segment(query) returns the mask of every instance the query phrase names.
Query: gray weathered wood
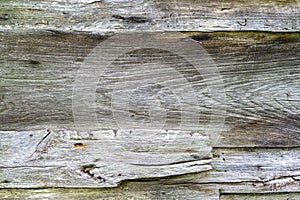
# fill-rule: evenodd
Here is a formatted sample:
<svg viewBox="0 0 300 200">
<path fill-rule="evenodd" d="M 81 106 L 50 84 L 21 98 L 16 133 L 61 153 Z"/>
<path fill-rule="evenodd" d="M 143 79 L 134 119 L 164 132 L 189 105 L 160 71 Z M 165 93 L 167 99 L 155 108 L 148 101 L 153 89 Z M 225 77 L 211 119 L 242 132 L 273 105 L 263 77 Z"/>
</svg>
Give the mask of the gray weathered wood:
<svg viewBox="0 0 300 200">
<path fill-rule="evenodd" d="M 219 195 L 218 191 L 209 191 L 200 189 L 196 190 L 192 188 L 183 186 L 170 186 L 158 185 L 154 183 L 134 183 L 132 184 L 124 184 L 121 188 L 113 189 L 34 189 L 30 190 L 18 189 L 19 190 L 12 189 L 4 190 L 0 190 L 0 198 L 4 200 L 15 199 L 13 200 L 23 199 L 42 200 L 46 199 L 50 200 L 55 199 L 66 199 L 70 200 L 87 199 L 109 199 L 113 200 L 130 199 L 167 199 L 165 200 L 174 199 L 201 200 L 203 199 L 212 200 L 219 200 Z"/>
<path fill-rule="evenodd" d="M 261 195 L 253 194 L 245 195 L 247 194 L 231 195 L 227 195 L 221 196 L 220 200 L 284 200 L 282 199 L 289 200 L 298 200 L 300 195 L 300 193 L 290 193 L 286 194 L 267 194 Z"/>
<path fill-rule="evenodd" d="M 101 138 L 95 140 L 79 139 L 76 133 L 61 131 L 51 131 L 45 139 L 46 131 L 41 139 L 41 132 L 22 132 L 18 133 L 14 132 L 1 132 L 1 166 L 3 174 L 1 178 L 3 187 L 38 187 L 46 186 L 67 187 L 112 187 L 124 180 L 133 179 L 164 177 L 204 171 L 211 169 L 209 156 L 205 159 L 198 158 L 199 150 L 202 147 L 194 145 L 192 150 L 188 144 L 184 149 L 175 143 L 171 149 L 165 146 L 170 142 L 166 141 L 160 144 L 166 148 L 160 148 L 155 145 L 140 143 L 143 141 L 130 141 L 116 138 L 108 132 L 106 134 L 101 134 Z M 6 179 L 11 183 L 4 183 Z M 75 146 L 83 146 L 83 148 L 78 148 Z"/>
<path fill-rule="evenodd" d="M 37 200 L 46 198 L 50 200 L 53 199 L 82 199 L 131 199 L 135 198 L 142 199 L 192 199 L 190 200 L 199 199 L 207 199 L 211 200 L 215 199 L 219 199 L 218 196 L 214 198 L 213 195 L 205 195 L 207 191 L 204 191 L 204 194 L 199 191 L 192 190 L 187 188 L 188 187 L 182 188 L 176 187 L 176 190 L 172 187 L 168 187 L 152 188 L 148 186 L 143 185 L 143 190 L 139 190 L 135 187 L 131 188 L 131 191 L 126 190 L 126 188 L 118 191 L 114 190 L 110 190 L 80 189 L 49 189 L 27 190 L 18 189 L 4 190 L 0 190 L 0 197 L 5 200 L 12 199 L 18 200 L 27 199 Z M 286 200 L 299 200 L 300 193 L 287 193 L 275 194 L 270 194 L 245 194 L 223 195 L 220 196 L 220 200 Z"/>
<path fill-rule="evenodd" d="M 210 54 L 217 65 L 222 77 L 227 98 L 225 103 L 227 115 L 220 141 L 216 146 L 238 146 L 242 147 L 267 146 L 271 147 L 278 146 L 284 147 L 299 146 L 299 98 L 300 94 L 298 88 L 300 78 L 298 54 L 299 50 L 299 34 L 248 33 L 186 33 L 201 44 Z M 0 126 L 0 130 L 21 130 L 61 128 L 75 129 L 73 122 L 72 107 L 72 92 L 76 73 L 85 57 L 99 42 L 103 41 L 103 37 L 98 35 L 53 33 L 49 32 L 30 32 L 25 34 L 13 32 L 2 32 L 1 37 L 2 44 L 1 65 L 1 111 L 0 115 L 2 122 Z M 104 132 L 117 128 L 109 103 L 109 93 L 99 86 L 97 118 Z M 207 120 L 204 114 L 200 123 L 205 124 Z M 173 115 L 172 121 L 179 121 L 178 116 Z M 200 84 L 202 80 L 194 80 L 194 84 Z M 164 59 L 169 59 L 167 54 Z M 183 66 L 183 70 L 189 70 Z M 216 109 L 215 114 L 219 114 Z"/>
<path fill-rule="evenodd" d="M 300 191 L 299 180 L 300 174 L 299 167 L 300 163 L 299 150 L 295 148 L 285 149 L 273 148 L 275 149 L 237 148 L 230 149 L 218 148 L 213 150 L 213 158 L 209 166 L 209 160 L 204 160 L 184 162 L 171 165 L 157 165 L 149 160 L 148 165 L 138 165 L 132 162 L 144 160 L 137 157 L 134 159 L 129 156 L 132 154 L 138 156 L 138 153 L 127 150 L 122 156 L 120 149 L 120 141 L 112 139 L 84 140 L 67 139 L 72 137 L 72 133 L 62 132 L 52 133 L 52 139 L 42 149 L 36 148 L 41 138 L 38 135 L 31 132 L 13 133 L 2 133 L 2 155 L 1 164 L 2 170 L 1 187 L 9 188 L 20 187 L 24 188 L 39 187 L 107 187 L 116 186 L 120 181 L 131 179 L 151 178 L 176 175 L 207 170 L 209 171 L 190 176 L 184 176 L 177 179 L 170 179 L 170 183 L 202 184 L 207 185 L 208 189 L 217 188 L 234 193 L 241 191 L 246 192 L 266 192 L 270 190 L 279 191 Z M 176 155 L 180 159 L 184 155 L 197 155 L 190 150 L 182 148 Z M 84 148 L 74 148 L 75 143 L 82 143 L 88 145 Z M 210 184 L 217 184 L 211 187 Z M 139 154 L 144 155 L 141 151 Z M 166 162 L 166 160 L 158 162 Z"/>
<path fill-rule="evenodd" d="M 249 192 L 259 193 L 299 191 L 298 149 L 254 149 L 250 150 L 236 149 L 214 149 L 214 159 L 198 160 L 199 144 L 189 147 L 187 143 L 180 146 L 172 158 L 161 148 L 144 144 L 141 140 L 129 141 L 120 130 L 116 135 L 113 130 L 116 126 L 111 119 L 109 112 L 99 113 L 98 118 L 103 129 L 84 135 L 76 132 L 73 124 L 72 107 L 72 87 L 78 70 L 86 55 L 100 42 L 109 36 L 81 34 L 69 34 L 53 32 L 30 32 L 28 34 L 6 31 L 1 33 L 2 39 L 2 55 L 1 126 L 1 130 L 17 130 L 15 131 L 1 131 L 1 156 L 2 164 L 1 187 L 7 188 L 16 187 L 106 187 L 116 186 L 121 180 L 163 177 L 210 170 L 198 175 L 171 179 L 171 184 L 184 183 L 193 185 L 197 184 L 210 190 L 217 188 L 226 193 Z M 214 147 L 299 147 L 299 140 L 299 73 L 299 64 L 297 55 L 299 51 L 299 34 L 249 33 L 185 33 L 204 47 L 215 60 L 222 76 L 227 97 L 227 119 L 219 141 Z M 141 158 L 154 153 L 160 153 L 156 163 L 150 158 Z M 182 130 L 178 133 L 187 139 L 191 136 L 188 131 Z M 161 137 L 175 133 L 174 130 L 165 130 Z M 143 52 L 143 55 L 150 56 L 154 52 Z M 80 148 L 73 148 L 77 142 Z M 178 163 L 169 165 L 177 159 Z M 128 150 L 128 142 L 132 144 Z M 158 144 L 164 140 L 158 140 Z"/>
<path fill-rule="evenodd" d="M 299 123 L 300 93 L 299 32 L 300 21 L 298 0 L 287 1 L 277 0 L 272 1 L 256 0 L 251 2 L 239 1 L 147 1 L 119 1 L 115 0 L 89 1 L 80 0 L 26 1 L 0 1 L 0 184 L 0 199 L 192 199 L 298 199 L 300 190 Z M 184 31 L 186 37 L 205 48 L 215 61 L 222 77 L 227 100 L 222 101 L 205 91 L 203 79 L 199 78 L 189 65 L 169 53 L 150 50 L 136 50 L 117 59 L 111 66 L 108 78 L 120 76 L 138 86 L 153 66 L 151 62 L 160 56 L 168 63 L 185 76 L 196 91 L 203 91 L 199 107 L 190 113 L 202 113 L 200 120 L 201 127 L 197 131 L 186 129 L 175 130 L 180 118 L 177 112 L 168 115 L 167 128 L 160 130 L 141 129 L 137 131 L 120 129 L 114 120 L 109 88 L 100 85 L 97 89 L 97 118 L 100 128 L 85 134 L 74 123 L 72 103 L 72 91 L 77 79 L 76 74 L 85 62 L 85 58 L 99 43 L 110 37 L 112 33 L 129 32 L 133 31 Z M 214 116 L 227 117 L 217 144 L 206 141 L 212 137 L 204 134 L 209 120 L 209 112 Z M 133 104 L 132 115 L 136 121 L 148 119 L 143 111 L 145 104 Z M 122 66 L 136 67 L 143 64 L 144 68 L 125 76 L 118 70 Z M 177 83 L 178 77 L 161 71 L 160 76 L 166 78 L 165 85 Z M 207 33 L 211 31 L 269 31 L 278 33 L 256 32 L 221 32 Z M 199 121 L 193 117 L 187 121 L 194 126 Z M 205 83 L 218 85 L 212 77 Z M 144 96 L 136 96 L 135 102 L 143 101 Z M 166 104 L 175 102 L 174 98 L 166 98 Z M 215 107 L 207 106 L 207 100 L 214 102 Z M 216 128 L 223 124 L 221 120 L 215 123 Z M 91 189 L 75 189 L 70 187 L 88 187 Z M 99 189 L 99 187 L 116 187 L 112 189 Z M 162 80 L 152 75 L 152 80 Z M 184 85 L 177 85 L 183 92 Z M 202 143 L 193 141 L 198 137 Z M 104 85 L 110 85 L 110 78 Z M 48 187 L 69 187 L 52 189 Z M 223 111 L 226 104 L 226 116 Z M 177 41 L 171 38 L 170 43 Z M 148 90 L 144 88 L 136 92 Z M 183 107 L 181 111 L 188 111 Z M 277 32 L 290 32 L 285 34 Z"/>
<path fill-rule="evenodd" d="M 299 6 L 300 4 L 298 0 L 291 0 L 287 1 L 281 0 L 266 1 L 262 0 L 248 1 L 241 0 L 235 1 L 223 1 L 215 0 L 211 1 L 201 0 L 196 1 L 192 0 L 185 1 L 181 0 L 160 0 L 156 1 L 142 0 L 135 1 L 127 0 L 103 0 L 99 1 L 89 0 L 68 0 L 26 1 L 18 0 L 16 1 L 2 1 L 0 4 L 0 29 L 16 29 L 23 30 L 36 29 L 43 30 L 48 29 L 66 31 L 72 32 L 77 31 L 98 32 L 102 33 L 126 31 L 224 31 L 247 30 L 272 31 L 299 31 L 300 25 Z"/>
</svg>

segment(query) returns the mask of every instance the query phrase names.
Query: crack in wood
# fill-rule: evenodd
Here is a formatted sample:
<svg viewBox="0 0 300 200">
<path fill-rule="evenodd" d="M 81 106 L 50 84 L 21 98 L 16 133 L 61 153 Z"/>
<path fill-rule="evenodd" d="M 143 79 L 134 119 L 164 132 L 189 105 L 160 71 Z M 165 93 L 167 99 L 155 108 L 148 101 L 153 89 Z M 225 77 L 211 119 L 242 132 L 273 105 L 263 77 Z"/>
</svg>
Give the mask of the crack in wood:
<svg viewBox="0 0 300 200">
<path fill-rule="evenodd" d="M 81 172 L 85 173 L 86 174 L 95 180 L 96 180 L 101 183 L 106 182 L 106 179 L 102 177 L 99 175 L 95 176 L 95 173 L 93 173 L 93 169 L 100 168 L 98 167 L 94 164 L 88 164 L 90 165 L 85 165 L 80 167 Z"/>
<path fill-rule="evenodd" d="M 231 10 L 231 8 L 229 7 L 223 7 L 219 10 L 223 11 L 227 10 Z"/>
<path fill-rule="evenodd" d="M 281 177 L 276 177 L 272 179 L 267 180 L 263 180 L 262 182 L 264 186 L 268 186 L 273 192 L 273 190 L 277 190 L 284 187 L 291 185 L 295 185 L 296 184 L 300 186 L 300 182 L 293 177 L 295 176 L 279 176 Z"/>
<path fill-rule="evenodd" d="M 130 163 L 131 165 L 140 166 L 151 167 L 164 166 L 168 166 L 182 164 L 187 164 L 192 163 L 196 161 L 200 161 L 198 160 L 187 160 L 185 161 L 175 162 L 171 163 L 157 164 L 142 164 Z M 199 163 L 189 165 L 189 167 L 195 166 L 199 166 L 204 164 L 202 163 L 208 164 L 211 160 L 211 158 L 209 157 L 208 157 L 201 159 L 201 162 Z"/>
<path fill-rule="evenodd" d="M 40 62 L 35 60 L 28 60 L 27 62 L 31 65 L 36 65 L 40 64 Z"/>
<path fill-rule="evenodd" d="M 1 97 L 0 95 L 0 113 L 4 112 L 5 111 L 8 109 L 7 106 L 6 102 L 2 99 L 3 97 L 4 96 Z"/>
<path fill-rule="evenodd" d="M 52 132 L 51 130 L 47 129 L 46 131 L 46 135 L 40 140 L 36 146 L 35 151 L 29 156 L 32 157 L 35 153 L 40 152 L 42 152 L 46 150 L 44 149 L 48 146 L 47 145 L 50 141 L 46 141 L 46 138 L 47 139 L 50 135 Z M 45 140 L 46 142 L 44 145 L 43 142 L 45 142 Z"/>
<path fill-rule="evenodd" d="M 97 4 L 95 5 L 100 4 L 104 4 L 105 3 L 104 0 L 96 0 L 98 1 L 93 1 L 86 4 L 90 5 L 94 5 Z"/>
<path fill-rule="evenodd" d="M 118 19 L 125 20 L 126 22 L 133 23 L 143 23 L 150 22 L 151 20 L 151 19 L 144 17 L 132 16 L 128 17 L 124 17 L 120 15 L 112 15 L 113 18 Z"/>
<path fill-rule="evenodd" d="M 242 23 L 238 21 L 236 22 L 241 26 L 246 26 L 247 24 L 247 19 L 244 19 L 244 22 Z"/>
<path fill-rule="evenodd" d="M 280 188 L 291 185 L 296 184 L 300 186 L 300 181 L 293 177 L 296 177 L 294 176 L 280 176 L 282 177 L 278 177 L 270 179 L 257 181 L 237 181 L 228 183 L 224 182 L 225 183 L 219 182 L 212 182 L 214 181 L 206 182 L 201 182 L 201 183 L 193 181 L 183 182 L 180 183 L 180 185 L 187 185 L 187 186 L 192 184 L 197 185 L 212 184 L 233 184 L 237 185 L 243 183 L 249 183 L 253 185 L 254 186 L 260 186 L 258 185 L 266 186 L 270 186 L 270 189 L 274 190 Z M 178 183 L 168 183 L 168 185 L 178 185 Z"/>
</svg>

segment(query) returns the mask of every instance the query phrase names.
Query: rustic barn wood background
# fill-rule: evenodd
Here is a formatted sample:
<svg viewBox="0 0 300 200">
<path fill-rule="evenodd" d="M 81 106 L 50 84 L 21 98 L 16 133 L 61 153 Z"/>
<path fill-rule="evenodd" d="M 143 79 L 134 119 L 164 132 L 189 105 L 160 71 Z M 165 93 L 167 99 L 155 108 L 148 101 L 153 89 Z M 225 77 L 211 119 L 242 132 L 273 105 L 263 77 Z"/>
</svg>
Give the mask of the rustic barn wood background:
<svg viewBox="0 0 300 200">
<path fill-rule="evenodd" d="M 251 1 L 209 0 L 102 0 L 98 1 L 86 0 L 0 1 L 0 77 L 0 152 L 0 199 L 193 199 L 250 200 L 263 199 L 300 200 L 300 49 L 300 0 L 257 0 Z M 218 108 L 206 107 L 200 101 L 201 113 L 200 124 L 206 127 L 211 113 L 226 118 L 219 139 L 205 157 L 200 157 L 198 149 L 203 149 L 203 144 L 187 144 L 194 132 L 184 129 L 177 130 L 167 129 L 163 133 L 145 129 L 132 133 L 135 137 L 128 137 L 112 120 L 112 108 L 108 106 L 110 91 L 100 85 L 97 90 L 97 118 L 101 127 L 87 134 L 79 132 L 74 123 L 72 108 L 73 87 L 78 71 L 91 51 L 101 42 L 119 33 L 149 32 L 156 33 L 177 31 L 205 49 L 214 61 L 222 78 L 226 100 L 217 103 Z M 124 64 L 135 67 L 143 62 L 137 62 L 137 57 L 142 55 L 149 60 L 158 55 L 163 55 L 164 59 L 188 77 L 193 76 L 189 81 L 201 91 L 203 84 L 202 79 L 194 75 L 189 66 L 168 53 L 149 50 L 138 50 L 115 61 L 110 69 L 115 69 Z M 144 70 L 133 73 L 137 86 L 148 72 Z M 169 116 L 171 128 L 181 118 L 176 113 Z M 132 117 L 147 118 L 143 112 L 133 112 Z M 176 77 L 161 74 L 172 84 L 176 81 Z M 183 136 L 178 140 L 167 141 L 171 134 Z M 196 119 L 190 118 L 189 122 L 196 123 Z M 215 98 L 206 95 L 207 100 Z M 222 122 L 216 121 L 216 127 Z"/>
</svg>

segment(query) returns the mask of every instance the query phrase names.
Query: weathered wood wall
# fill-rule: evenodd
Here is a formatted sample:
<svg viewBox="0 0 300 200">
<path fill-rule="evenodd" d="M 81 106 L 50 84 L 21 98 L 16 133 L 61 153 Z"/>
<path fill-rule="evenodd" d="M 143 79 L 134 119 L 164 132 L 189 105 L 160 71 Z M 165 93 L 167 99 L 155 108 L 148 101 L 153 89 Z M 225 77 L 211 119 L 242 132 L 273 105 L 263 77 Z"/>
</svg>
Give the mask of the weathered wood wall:
<svg viewBox="0 0 300 200">
<path fill-rule="evenodd" d="M 39 1 L 0 1 L 0 70 L 0 134 L 1 141 L 0 178 L 0 199 L 219 199 L 223 200 L 240 199 L 299 199 L 300 185 L 300 111 L 300 66 L 299 1 L 190 1 L 95 1 L 73 0 Z M 107 92 L 100 87 L 97 91 L 97 118 L 102 127 L 86 135 L 80 132 L 74 124 L 72 105 L 73 88 L 77 73 L 89 53 L 100 43 L 113 35 L 123 32 L 142 31 L 181 31 L 185 36 L 204 48 L 213 59 L 223 80 L 226 99 L 212 113 L 226 109 L 225 122 L 218 142 L 214 144 L 211 153 L 204 157 L 198 157 L 202 143 L 190 145 L 189 141 L 192 135 L 189 130 L 167 130 L 163 133 L 150 130 L 141 130 L 132 133 L 140 137 L 128 139 L 127 135 L 120 130 L 115 134 L 114 130 L 118 127 L 113 121 L 111 107 L 105 108 Z M 161 52 L 145 51 L 136 51 L 114 63 L 112 67 L 116 68 L 124 62 L 134 66 L 134 58 L 141 55 L 149 59 Z M 174 147 L 174 141 L 167 141 L 165 135 L 184 135 Z M 163 58 L 175 65 L 173 55 L 165 53 Z M 182 73 L 189 73 L 190 67 L 179 62 Z M 208 116 L 202 114 L 201 123 L 205 128 Z M 201 86 L 201 79 L 195 78 L 190 83 Z M 180 120 L 180 116 L 175 115 L 170 117 L 174 121 Z M 162 140 L 155 141 L 151 135 L 155 135 Z M 143 79 L 135 74 L 137 83 Z M 172 81 L 177 77 L 167 76 Z M 199 106 L 205 108 L 205 102 Z M 140 71 L 142 75 L 148 71 Z M 144 135 L 149 136 L 146 141 Z M 108 189 L 102 187 L 116 187 Z"/>
</svg>

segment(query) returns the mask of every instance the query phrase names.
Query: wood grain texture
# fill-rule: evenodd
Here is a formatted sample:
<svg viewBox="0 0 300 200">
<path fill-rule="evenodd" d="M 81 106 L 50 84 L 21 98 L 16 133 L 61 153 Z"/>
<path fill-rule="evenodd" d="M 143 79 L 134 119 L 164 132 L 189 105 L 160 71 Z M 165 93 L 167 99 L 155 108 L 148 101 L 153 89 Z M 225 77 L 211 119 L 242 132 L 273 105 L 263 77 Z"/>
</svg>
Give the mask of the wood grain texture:
<svg viewBox="0 0 300 200">
<path fill-rule="evenodd" d="M 9 134 L 1 134 L 7 136 L 8 142 L 3 138 L 2 148 L 4 148 L 2 156 L 2 161 L 1 165 L 5 174 L 23 181 L 28 180 L 27 184 L 31 187 L 40 187 L 42 185 L 48 186 L 93 187 L 109 187 L 116 186 L 120 181 L 128 179 L 145 178 L 153 178 L 197 172 L 211 169 L 210 164 L 210 159 L 204 160 L 198 160 L 193 157 L 197 156 L 197 152 L 193 153 L 184 150 L 175 152 L 172 155 L 165 150 L 163 155 L 153 152 L 156 148 L 149 146 L 147 150 L 138 150 L 138 143 L 134 149 L 127 149 L 129 144 L 123 144 L 122 140 L 112 138 L 93 140 L 75 140 L 71 134 L 71 140 L 66 138 L 66 133 L 62 132 L 57 134 L 52 133 L 48 141 L 44 141 L 40 144 L 40 138 L 35 135 L 29 136 L 33 133 Z M 86 144 L 88 146 L 83 149 L 74 148 L 74 144 Z M 32 168 L 40 173 L 33 173 L 35 177 L 29 178 L 28 176 Z M 23 142 L 22 146 L 19 145 L 18 138 L 23 138 L 23 141 L 30 139 L 30 143 Z M 176 159 L 179 163 L 170 163 Z M 18 173 L 19 169 L 21 165 L 21 174 Z M 55 175 L 54 177 L 49 179 L 51 175 Z M 13 142 L 16 145 L 10 146 Z M 71 161 L 65 158 L 73 159 Z M 65 180 L 68 182 L 66 185 Z"/>
<path fill-rule="evenodd" d="M 278 34 L 249 32 L 245 33 L 196 33 L 185 34 L 201 44 L 214 60 L 222 77 L 227 98 L 223 105 L 226 105 L 226 120 L 220 140 L 216 146 L 223 147 L 260 147 L 284 147 L 299 146 L 299 82 L 300 78 L 299 65 L 299 34 Z M 1 32 L 2 51 L 1 58 L 1 119 L 0 130 L 30 130 L 55 129 L 65 128 L 71 130 L 75 130 L 72 109 L 72 94 L 77 72 L 87 54 L 107 36 L 83 34 L 71 34 L 52 32 L 30 32 L 26 33 L 8 32 Z M 97 117 L 102 130 L 97 131 L 111 131 L 119 126 L 114 121 L 110 104 L 110 91 L 104 87 L 99 86 L 97 90 Z M 116 67 L 127 61 L 131 63 L 137 56 L 142 55 L 149 58 L 160 52 L 145 52 L 139 51 L 114 63 Z M 202 112 L 200 122 L 204 125 L 208 123 L 208 111 L 217 116 L 221 108 L 210 109 L 204 102 L 201 106 Z M 196 85 L 201 92 L 203 84 L 201 79 L 189 79 L 191 85 Z M 175 124 L 181 120 L 179 115 L 175 113 L 169 116 L 171 124 Z M 182 73 L 190 73 L 190 66 L 183 65 L 176 69 Z M 169 54 L 164 54 L 164 59 L 173 63 L 179 61 Z M 139 120 L 147 119 L 145 113 L 139 112 L 137 116 Z M 214 99 L 210 97 L 205 97 L 203 91 L 201 99 Z M 142 77 L 135 74 L 138 80 L 142 81 Z M 191 123 L 198 122 L 194 119 L 190 119 Z"/>
<path fill-rule="evenodd" d="M 85 199 L 109 199 L 113 200 L 130 199 L 150 199 L 154 200 L 159 199 L 176 199 L 199 200 L 203 199 L 214 200 L 219 200 L 219 195 L 218 191 L 196 190 L 192 188 L 184 186 L 171 186 L 155 185 L 155 183 L 146 184 L 144 183 L 134 183 L 132 184 L 127 184 L 117 189 L 36 189 L 30 190 L 18 189 L 0 190 L 0 195 L 1 199 L 5 200 L 16 199 L 14 200 L 23 199 L 41 200 L 48 199 L 50 200 L 55 199 L 66 199 L 70 200 Z"/>
<path fill-rule="evenodd" d="M 31 132 L 24 133 L 2 133 L 1 154 L 1 166 L 3 174 L 2 181 L 11 180 L 9 184 L 3 183 L 3 186 L 14 187 L 73 187 L 114 187 L 123 180 L 133 179 L 154 178 L 164 177 L 206 171 L 211 169 L 209 156 L 205 159 L 201 159 L 197 158 L 198 152 L 196 149 L 190 150 L 187 146 L 186 149 L 178 146 L 178 150 L 171 149 L 170 152 L 166 149 L 161 153 L 162 149 L 157 150 L 157 147 L 149 145 L 148 146 L 137 144 L 130 146 L 126 141 L 114 138 L 104 138 L 96 140 L 81 140 L 64 132 L 52 133 L 45 139 L 39 138 L 40 134 L 35 134 Z M 86 148 L 76 148 L 80 144 L 84 144 Z"/>
<path fill-rule="evenodd" d="M 144 161 L 138 156 L 144 156 L 145 152 L 132 151 L 128 150 L 124 152 L 121 149 L 120 141 L 111 139 L 83 140 L 72 138 L 74 133 L 60 132 L 52 133 L 48 142 L 41 146 L 41 135 L 30 132 L 14 133 L 2 133 L 1 152 L 2 150 L 1 169 L 2 174 L 0 187 L 6 188 L 75 187 L 112 187 L 125 180 L 136 179 L 155 178 L 199 172 L 196 174 L 183 176 L 163 181 L 164 184 L 175 184 L 198 185 L 209 190 L 217 188 L 226 193 L 252 192 L 261 193 L 272 191 L 282 192 L 299 191 L 300 164 L 299 149 L 295 148 L 286 149 L 278 148 L 269 149 L 245 148 L 234 148 L 230 149 L 218 148 L 213 149 L 213 159 L 196 159 L 197 150 L 193 154 L 190 149 L 179 148 L 175 155 L 179 159 L 190 159 L 180 163 L 171 164 L 166 162 L 169 158 L 158 162 L 165 163 L 160 165 L 149 159 L 147 164 L 137 164 L 133 161 Z M 74 144 L 86 144 L 85 149 L 74 148 Z M 129 156 L 136 155 L 134 159 Z M 165 156 L 170 155 L 165 151 Z"/>
<path fill-rule="evenodd" d="M 191 0 L 186 1 L 180 0 L 157 1 L 143 0 L 134 1 L 128 0 L 103 0 L 99 1 L 89 0 L 84 1 L 80 0 L 73 0 L 23 1 L 20 0 L 16 1 L 2 1 L 0 4 L 0 29 L 38 30 L 43 30 L 47 29 L 65 31 L 82 31 L 104 33 L 126 31 L 232 31 L 241 30 L 278 31 L 299 31 L 299 0 L 293 0 L 286 1 L 280 0 L 267 1 L 263 0 L 247 1 L 242 0 L 234 1 L 225 0 L 227 1 L 213 0 L 214 1 L 199 0 L 195 1 Z"/>
<path fill-rule="evenodd" d="M 122 130 L 115 131 L 117 127 L 111 114 L 113 110 L 105 103 L 109 102 L 109 92 L 99 85 L 97 92 L 97 119 L 102 128 L 88 133 L 79 133 L 74 125 L 72 109 L 72 91 L 77 72 L 86 57 L 98 43 L 110 37 L 110 34 L 67 33 L 58 31 L 66 29 L 56 27 L 51 30 L 33 31 L 25 24 L 26 31 L 20 29 L 19 25 L 15 24 L 16 30 L 1 30 L 0 35 L 0 71 L 0 144 L 0 199 L 7 199 L 52 199 L 56 198 L 73 199 L 80 198 L 119 199 L 173 199 L 185 197 L 189 199 L 272 199 L 297 198 L 300 191 L 300 171 L 299 96 L 300 71 L 299 60 L 299 33 L 235 32 L 184 32 L 186 37 L 205 48 L 215 62 L 222 77 L 227 99 L 221 104 L 226 106 L 226 120 L 219 141 L 213 145 L 212 153 L 203 158 L 199 154 L 200 143 L 189 143 L 194 133 L 187 130 L 175 130 L 169 129 L 162 132 L 150 131 L 156 137 L 152 144 L 150 136 L 146 142 L 139 137 L 129 139 Z M 110 69 L 115 69 L 122 64 L 137 65 L 141 63 L 137 58 L 142 55 L 149 60 L 163 55 L 167 62 L 180 63 L 172 55 L 162 51 L 137 50 L 115 61 Z M 114 19 L 137 26 L 146 22 L 145 18 L 117 15 Z M 199 120 L 204 127 L 208 121 L 208 110 L 215 114 L 224 108 L 205 107 L 204 100 L 201 105 L 203 115 Z M 175 69 L 187 76 L 191 76 L 195 73 L 185 62 Z M 188 79 L 200 91 L 202 87 L 202 78 Z M 176 113 L 169 116 L 169 124 L 176 124 L 181 118 Z M 183 136 L 181 141 L 168 140 L 172 134 Z M 139 116 L 138 120 L 147 118 L 147 114 L 135 111 L 134 116 Z M 8 15 L 3 15 L 0 22 L 11 23 Z M 140 130 L 132 133 L 142 136 L 150 130 Z M 48 29 L 48 25 L 36 25 L 35 29 Z M 69 189 L 53 189 L 49 187 L 65 187 Z M 102 187 L 117 187 L 113 189 L 98 189 Z M 170 9 L 184 9 L 172 5 Z M 101 5 L 100 1 L 88 5 Z M 94 189 L 73 189 L 86 187 Z M 41 1 L 36 1 L 36 5 L 40 5 Z M 16 8 L 21 2 L 15 2 Z M 199 134 L 206 140 L 207 136 Z M 83 5 L 79 0 L 77 5 Z M 193 123 L 197 120 L 189 119 Z"/>
<path fill-rule="evenodd" d="M 215 199 L 219 199 L 218 197 L 208 193 L 207 191 L 197 191 L 186 188 L 182 188 L 164 187 L 159 188 L 151 187 L 143 185 L 145 190 L 139 190 L 136 188 L 132 189 L 132 191 L 124 189 L 116 191 L 117 190 L 108 190 L 108 191 L 96 189 L 47 189 L 25 190 L 19 189 L 1 190 L 0 195 L 3 200 L 8 200 L 13 199 L 18 200 L 27 199 L 38 200 L 46 198 L 50 200 L 55 199 L 67 199 L 74 200 L 79 198 L 82 199 L 132 199 L 136 198 L 141 199 L 181 199 L 183 198 L 188 200 L 199 199 L 207 199 L 211 200 Z M 220 196 L 220 200 L 298 200 L 300 193 L 282 193 L 280 194 L 245 194 L 223 195 Z"/>
<path fill-rule="evenodd" d="M 287 194 L 266 194 L 262 195 L 252 194 L 248 195 L 244 194 L 238 195 L 227 195 L 221 196 L 220 200 L 272 200 L 295 200 L 299 199 L 300 194 L 298 193 L 289 193 Z"/>
</svg>

